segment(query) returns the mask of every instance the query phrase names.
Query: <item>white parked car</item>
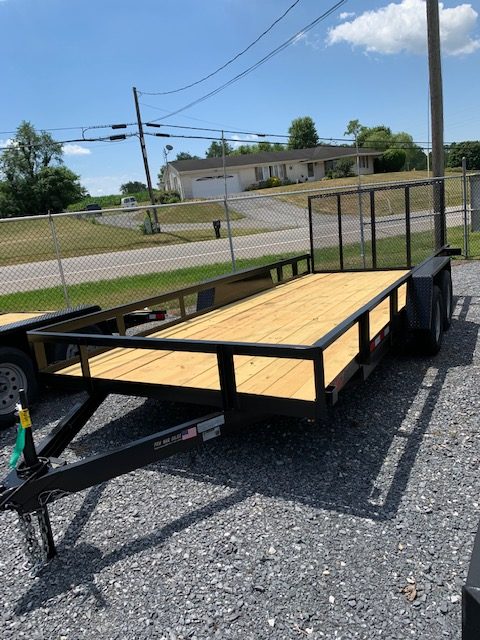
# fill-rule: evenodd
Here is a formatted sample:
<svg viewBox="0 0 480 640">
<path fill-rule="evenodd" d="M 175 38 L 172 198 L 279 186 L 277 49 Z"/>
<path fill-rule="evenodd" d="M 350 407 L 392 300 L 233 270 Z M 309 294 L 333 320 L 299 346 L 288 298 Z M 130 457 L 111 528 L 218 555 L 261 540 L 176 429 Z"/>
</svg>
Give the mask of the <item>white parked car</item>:
<svg viewBox="0 0 480 640">
<path fill-rule="evenodd" d="M 121 200 L 121 206 L 125 208 L 133 208 L 137 206 L 137 202 L 135 197 L 133 196 L 126 196 L 128 197 L 123 197 Z"/>
</svg>

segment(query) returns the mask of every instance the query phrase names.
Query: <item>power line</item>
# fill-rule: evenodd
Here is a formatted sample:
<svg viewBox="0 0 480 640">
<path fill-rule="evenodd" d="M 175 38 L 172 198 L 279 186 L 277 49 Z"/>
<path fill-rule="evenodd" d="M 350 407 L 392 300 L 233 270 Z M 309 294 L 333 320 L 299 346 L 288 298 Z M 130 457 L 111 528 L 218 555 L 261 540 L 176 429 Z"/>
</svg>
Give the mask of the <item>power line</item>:
<svg viewBox="0 0 480 640">
<path fill-rule="evenodd" d="M 219 129 L 204 127 L 185 126 L 179 125 L 163 124 L 159 124 L 155 122 L 147 122 L 143 125 L 157 128 L 164 127 L 192 130 L 207 131 L 211 131 L 220 133 L 223 131 L 229 133 L 243 135 L 254 135 L 260 137 L 264 137 L 268 136 L 273 137 L 281 137 L 288 138 L 289 136 L 285 134 L 257 133 L 259 132 L 244 131 L 224 129 Z M 144 107 L 145 106 L 150 106 L 144 104 L 142 103 Z"/>
<path fill-rule="evenodd" d="M 143 126 L 161 128 L 166 127 L 170 129 L 182 129 L 213 132 L 243 135 L 250 135 L 262 138 L 262 140 L 248 139 L 243 140 L 233 139 L 236 142 L 255 143 L 264 141 L 263 138 L 267 137 L 291 138 L 286 134 L 260 133 L 257 132 L 209 128 L 205 127 L 194 127 L 178 125 L 160 124 L 153 122 L 145 122 Z M 417 141 L 414 140 L 406 142 L 398 141 L 387 144 L 389 149 L 394 147 L 407 149 L 412 147 L 409 145 L 426 146 L 430 144 L 425 141 Z M 317 136 L 319 140 L 329 142 L 354 143 L 355 138 L 346 138 L 324 137 Z M 386 145 L 385 139 L 367 139 L 372 144 L 377 144 Z M 166 133 L 164 134 L 157 134 L 157 137 L 190 137 L 188 136 L 180 136 Z M 214 138 L 206 137 L 206 139 L 221 139 L 219 138 Z M 279 142 L 277 144 L 289 144 Z M 447 146 L 454 143 L 446 143 Z M 150 133 L 146 132 L 150 135 L 156 135 Z M 193 138 L 197 136 L 189 136 Z M 274 145 L 276 142 L 272 142 Z"/>
<path fill-rule="evenodd" d="M 240 130 L 235 128 L 231 129 L 224 128 L 218 129 L 211 127 L 202 127 L 183 125 L 163 124 L 159 124 L 157 120 L 152 120 L 147 122 L 142 122 L 143 126 L 158 128 L 162 127 L 167 127 L 171 129 L 180 129 L 198 131 L 204 131 L 221 133 L 222 132 L 238 135 L 248 135 L 263 138 L 267 137 L 274 138 L 289 138 L 289 134 L 279 134 L 254 131 L 250 131 Z M 84 133 L 89 130 L 95 130 L 107 128 L 116 129 L 122 129 L 133 126 L 137 126 L 137 122 L 132 122 L 128 123 L 91 125 L 80 127 L 67 127 L 44 129 L 39 129 L 39 131 L 58 131 L 80 129 Z M 59 141 L 58 144 L 64 144 L 76 142 L 84 142 L 111 141 L 109 135 L 101 138 L 87 138 L 83 137 L 78 139 Z M 327 142 L 354 143 L 356 139 L 352 138 L 325 136 L 318 136 L 319 140 Z M 420 146 L 431 146 L 430 141 L 421 141 L 413 140 L 410 142 L 399 142 L 388 146 L 391 148 L 396 145 L 403 146 L 402 148 L 409 148 L 408 145 L 413 144 Z M 144 106 L 157 110 L 163 111 L 165 110 L 152 105 L 141 103 Z M 385 144 L 385 140 L 368 140 L 373 144 Z M 234 140 L 237 142 L 254 143 L 257 141 L 253 139 L 251 140 Z M 15 131 L 3 131 L 0 135 L 15 134 Z M 136 133 L 129 133 L 125 136 L 130 137 L 137 135 Z M 447 142 L 444 146 L 450 146 L 453 142 Z M 2 149 L 9 148 L 9 145 L 5 145 Z"/>
<path fill-rule="evenodd" d="M 81 138 L 57 141 L 53 139 L 53 143 L 62 145 L 74 143 L 85 142 L 105 142 L 103 141 L 113 142 L 126 140 L 126 139 L 137 135 L 135 132 L 130 134 L 125 134 L 109 136 L 97 138 L 87 138 L 89 139 Z M 42 147 L 44 143 L 32 144 L 19 144 L 14 142 L 13 144 L 8 145 L 0 147 L 0 150 L 12 149 L 25 147 L 30 148 Z"/>
<path fill-rule="evenodd" d="M 153 92 L 146 92 L 138 91 L 142 95 L 167 95 L 180 92 L 202 83 L 212 77 L 231 64 L 247 52 L 275 27 L 301 0 L 295 0 L 286 10 L 282 15 L 278 18 L 264 31 L 252 42 L 248 46 L 215 70 L 207 75 L 196 81 L 173 90 Z"/>
<path fill-rule="evenodd" d="M 228 133 L 234 135 L 248 135 L 260 137 L 262 140 L 251 139 L 225 138 L 225 141 L 230 142 L 255 145 L 261 143 L 288 145 L 288 142 L 283 142 L 271 140 L 267 140 L 264 138 L 290 138 L 287 134 L 260 133 L 251 131 L 231 130 L 223 129 L 225 130 L 203 127 L 193 127 L 187 126 L 166 124 L 162 125 L 156 123 L 148 122 L 143 126 L 164 127 L 171 129 L 181 129 L 219 133 Z M 109 136 L 105 136 L 94 138 L 78 138 L 56 141 L 52 141 L 61 145 L 76 143 L 110 142 L 121 141 L 137 136 L 137 132 Z M 154 137 L 193 139 L 216 140 L 221 140 L 220 137 L 194 135 L 184 135 L 172 133 L 167 133 L 155 134 L 148 131 L 144 134 Z M 430 147 L 429 143 L 425 141 L 417 141 L 413 140 L 410 142 L 394 142 L 388 145 L 388 149 L 411 149 L 411 144 L 421 147 Z M 353 143 L 354 139 L 349 138 L 319 137 L 319 140 L 327 142 Z M 369 140 L 370 146 L 377 144 L 385 145 L 385 140 Z M 15 148 L 15 144 L 0 146 L 0 150 Z M 112 127 L 112 125 L 98 125 L 88 128 L 101 128 Z M 446 148 L 456 143 L 446 142 L 444 146 Z M 27 145 L 30 147 L 42 146 L 41 142 L 37 145 Z M 341 147 L 341 145 L 332 145 Z"/>
<path fill-rule="evenodd" d="M 221 141 L 222 138 L 209 136 L 192 135 L 172 134 L 165 133 L 163 134 L 156 134 L 148 132 L 145 132 L 145 136 L 146 135 L 153 137 L 169 138 L 182 139 L 194 139 L 216 141 Z M 264 142 L 262 139 L 261 143 L 270 144 L 287 145 L 289 142 L 281 142 L 265 140 Z M 243 142 L 250 142 L 248 141 L 243 141 L 236 138 L 223 138 L 224 142 L 232 142 L 236 143 Z M 254 141 L 251 141 L 255 144 L 258 144 Z"/>
<path fill-rule="evenodd" d="M 54 128 L 38 128 L 39 133 L 45 132 L 66 131 L 73 130 L 77 130 L 86 131 L 91 129 L 114 128 L 118 125 L 112 124 L 81 126 L 62 127 Z M 15 135 L 18 131 L 0 131 L 0 135 Z M 135 121 L 130 123 L 126 123 L 124 127 L 134 126 L 136 125 Z"/>
<path fill-rule="evenodd" d="M 200 140 L 221 141 L 221 137 L 195 135 L 191 135 L 164 133 L 159 133 L 155 134 L 150 132 L 144 134 L 152 137 L 167 138 Z M 360 154 L 363 150 L 374 151 L 381 153 L 391 149 L 400 149 L 407 150 L 413 148 L 409 145 L 413 144 L 420 148 L 420 144 L 427 145 L 427 143 L 418 143 L 413 141 L 411 142 L 395 142 L 388 145 L 388 148 L 384 150 L 374 149 L 371 146 L 367 147 L 359 147 Z M 288 142 L 281 142 L 269 140 L 263 140 L 259 141 L 251 140 L 240 140 L 236 138 L 223 138 L 224 142 L 242 143 L 254 145 L 261 144 L 282 145 L 288 145 Z M 354 146 L 330 145 L 339 149 L 343 149 L 348 148 L 355 152 Z M 371 141 L 373 144 L 378 143 L 385 144 L 385 140 Z M 444 147 L 447 148 L 455 143 L 445 143 Z M 342 140 L 333 138 L 327 140 Z M 347 140 L 353 142 L 353 140 Z"/>
<path fill-rule="evenodd" d="M 201 97 L 174 111 L 156 120 L 156 121 L 163 120 L 178 114 L 194 106 L 215 95 L 252 72 L 276 55 L 292 44 L 317 25 L 328 17 L 349 0 L 340 0 L 322 14 L 265 56 L 242 72 L 238 74 L 228 81 Z"/>
</svg>

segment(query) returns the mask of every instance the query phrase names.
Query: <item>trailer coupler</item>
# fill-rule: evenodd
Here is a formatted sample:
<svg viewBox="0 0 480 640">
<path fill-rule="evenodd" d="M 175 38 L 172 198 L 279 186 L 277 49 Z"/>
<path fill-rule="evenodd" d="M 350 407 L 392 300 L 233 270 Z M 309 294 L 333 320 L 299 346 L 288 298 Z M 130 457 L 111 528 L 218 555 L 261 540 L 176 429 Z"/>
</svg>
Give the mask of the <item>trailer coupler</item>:
<svg viewBox="0 0 480 640">
<path fill-rule="evenodd" d="M 40 445 L 38 451 L 29 449 L 29 453 L 24 449 L 24 462 L 10 472 L 0 487 L 0 510 L 16 510 L 19 516 L 30 573 L 33 577 L 56 553 L 47 505 L 65 496 L 88 488 L 157 461 L 167 458 L 175 454 L 200 448 L 206 442 L 221 435 L 225 420 L 224 413 L 215 413 L 168 428 L 114 449 L 110 452 L 91 456 L 71 463 L 54 457 L 64 450 L 99 405 L 104 398 L 89 396 L 86 401 L 75 408 Z M 28 464 L 26 459 L 32 453 L 32 460 Z"/>
</svg>

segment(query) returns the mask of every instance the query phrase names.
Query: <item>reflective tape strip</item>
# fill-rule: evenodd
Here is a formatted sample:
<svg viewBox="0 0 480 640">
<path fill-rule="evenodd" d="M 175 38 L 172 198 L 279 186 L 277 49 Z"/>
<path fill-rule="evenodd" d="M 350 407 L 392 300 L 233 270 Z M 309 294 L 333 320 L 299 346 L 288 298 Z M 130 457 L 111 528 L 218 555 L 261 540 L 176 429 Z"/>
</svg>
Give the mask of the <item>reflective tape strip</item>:
<svg viewBox="0 0 480 640">
<path fill-rule="evenodd" d="M 20 423 L 23 428 L 24 429 L 29 428 L 33 425 L 32 424 L 30 416 L 29 411 L 28 409 L 22 409 L 17 413 L 19 413 L 19 417 Z"/>
</svg>

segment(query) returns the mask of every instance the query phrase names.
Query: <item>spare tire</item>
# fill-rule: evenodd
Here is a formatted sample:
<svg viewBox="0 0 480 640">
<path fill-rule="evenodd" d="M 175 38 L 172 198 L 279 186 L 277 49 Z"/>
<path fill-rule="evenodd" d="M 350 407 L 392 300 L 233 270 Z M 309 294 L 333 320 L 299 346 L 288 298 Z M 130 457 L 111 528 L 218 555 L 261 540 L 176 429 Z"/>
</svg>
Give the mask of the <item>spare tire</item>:
<svg viewBox="0 0 480 640">
<path fill-rule="evenodd" d="M 78 356 L 79 354 L 78 346 L 73 343 L 57 343 L 53 345 L 53 361 L 56 362 L 70 359 Z M 103 333 L 97 325 L 93 325 L 80 329 L 79 329 L 73 333 L 80 333 L 96 335 L 100 335 Z"/>
<path fill-rule="evenodd" d="M 440 273 L 438 282 L 442 295 L 444 305 L 443 326 L 444 332 L 450 328 L 454 307 L 452 281 L 450 270 L 445 269 Z"/>
<path fill-rule="evenodd" d="M 442 344 L 443 332 L 443 325 L 445 313 L 443 297 L 440 288 L 434 284 L 432 295 L 432 304 L 430 324 L 430 328 L 417 332 L 416 336 L 417 340 L 417 348 L 420 354 L 428 356 L 436 355 L 440 350 Z"/>
</svg>

